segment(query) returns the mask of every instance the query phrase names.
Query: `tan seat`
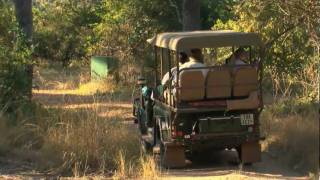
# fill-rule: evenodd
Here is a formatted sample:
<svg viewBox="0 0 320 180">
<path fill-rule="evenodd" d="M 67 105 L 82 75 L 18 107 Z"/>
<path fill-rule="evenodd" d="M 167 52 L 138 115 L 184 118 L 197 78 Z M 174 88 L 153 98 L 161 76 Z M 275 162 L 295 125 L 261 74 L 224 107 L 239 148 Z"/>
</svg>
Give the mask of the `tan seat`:
<svg viewBox="0 0 320 180">
<path fill-rule="evenodd" d="M 230 69 L 216 69 L 209 71 L 207 75 L 207 79 L 206 96 L 208 98 L 226 98 L 231 97 L 231 91 L 232 87 L 231 80 L 231 74 L 229 70 Z"/>
<path fill-rule="evenodd" d="M 179 96 L 181 101 L 185 101 L 202 100 L 204 99 L 205 91 L 205 78 L 201 70 L 185 70 L 180 73 L 179 80 Z"/>
<path fill-rule="evenodd" d="M 255 91 L 258 89 L 258 75 L 257 70 L 253 67 L 243 67 L 245 68 L 240 68 L 235 71 L 234 77 L 233 90 L 233 94 L 235 97 L 244 96 L 249 96 L 250 92 Z"/>
</svg>

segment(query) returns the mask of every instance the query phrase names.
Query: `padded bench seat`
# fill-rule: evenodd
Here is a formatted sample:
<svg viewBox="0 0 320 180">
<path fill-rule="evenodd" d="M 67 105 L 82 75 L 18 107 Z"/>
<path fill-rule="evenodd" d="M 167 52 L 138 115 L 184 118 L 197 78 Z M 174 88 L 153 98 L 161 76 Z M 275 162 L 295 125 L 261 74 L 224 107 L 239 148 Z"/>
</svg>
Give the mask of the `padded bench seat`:
<svg viewBox="0 0 320 180">
<path fill-rule="evenodd" d="M 179 93 L 179 97 L 181 101 L 188 101 L 203 100 L 205 97 L 205 78 L 202 71 L 200 70 L 184 70 L 186 71 L 181 71 L 179 78 L 179 87 L 178 91 Z"/>
<path fill-rule="evenodd" d="M 179 94 L 180 103 L 186 103 L 190 105 L 205 107 L 206 106 L 214 107 L 216 106 L 225 107 L 229 110 L 246 109 L 257 109 L 260 105 L 260 101 L 258 97 L 258 73 L 255 67 L 247 66 L 242 67 L 237 67 L 233 69 L 225 67 L 215 68 L 209 70 L 205 76 L 201 69 L 193 69 L 181 71 L 179 78 L 179 88 L 176 90 Z M 165 94 L 166 103 L 173 105 L 174 103 L 175 95 L 168 92 L 163 93 Z"/>
</svg>

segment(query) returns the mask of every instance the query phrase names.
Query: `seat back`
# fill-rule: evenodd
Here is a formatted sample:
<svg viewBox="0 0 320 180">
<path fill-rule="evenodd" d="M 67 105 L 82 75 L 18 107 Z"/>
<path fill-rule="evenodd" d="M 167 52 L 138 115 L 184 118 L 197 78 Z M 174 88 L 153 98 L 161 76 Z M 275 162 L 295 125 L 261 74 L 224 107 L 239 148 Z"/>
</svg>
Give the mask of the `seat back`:
<svg viewBox="0 0 320 180">
<path fill-rule="evenodd" d="M 227 98 L 231 97 L 232 88 L 231 79 L 231 73 L 229 69 L 225 68 L 223 69 L 214 69 L 208 72 L 207 77 L 206 96 L 208 98 Z"/>
<path fill-rule="evenodd" d="M 183 70 L 185 71 L 181 71 L 179 78 L 179 90 L 178 88 L 179 93 L 179 97 L 181 101 L 185 101 L 202 100 L 204 99 L 205 91 L 205 78 L 201 70 Z"/>
<path fill-rule="evenodd" d="M 242 67 L 244 68 L 239 68 L 235 70 L 234 79 L 233 90 L 233 94 L 235 97 L 244 96 L 249 96 L 250 92 L 255 91 L 258 89 L 258 75 L 257 70 L 253 67 Z"/>
</svg>

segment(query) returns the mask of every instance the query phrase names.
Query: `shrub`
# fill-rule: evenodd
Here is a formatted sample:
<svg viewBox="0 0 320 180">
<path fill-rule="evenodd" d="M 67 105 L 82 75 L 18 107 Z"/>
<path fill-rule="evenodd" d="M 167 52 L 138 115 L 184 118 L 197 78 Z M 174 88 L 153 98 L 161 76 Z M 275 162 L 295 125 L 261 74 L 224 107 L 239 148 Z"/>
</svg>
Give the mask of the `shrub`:
<svg viewBox="0 0 320 180">
<path fill-rule="evenodd" d="M 30 61 L 32 52 L 32 48 L 29 47 L 29 43 L 23 33 L 21 32 L 15 19 L 12 4 L 1 1 L 0 6 L 1 15 L 0 16 L 0 34 L 1 32 L 0 41 L 0 108 L 9 112 L 11 112 L 18 108 L 21 105 L 25 104 L 29 94 L 32 85 L 30 79 L 31 77 L 28 75 L 26 70 L 32 62 Z"/>
</svg>

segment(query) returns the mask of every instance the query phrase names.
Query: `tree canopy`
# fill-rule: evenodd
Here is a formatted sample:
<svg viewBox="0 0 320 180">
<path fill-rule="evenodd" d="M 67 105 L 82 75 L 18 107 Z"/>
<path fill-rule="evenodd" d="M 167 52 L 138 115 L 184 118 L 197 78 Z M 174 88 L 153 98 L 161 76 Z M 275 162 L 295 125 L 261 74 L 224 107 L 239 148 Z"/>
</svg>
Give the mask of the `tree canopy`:
<svg viewBox="0 0 320 180">
<path fill-rule="evenodd" d="M 16 20 L 12 1 L 1 0 L 0 5 L 1 13 L 0 31 L 1 53 L 4 57 L 0 63 L 15 64 L 16 61 L 4 61 L 11 59 L 22 59 L 16 62 L 23 63 L 32 56 L 33 60 L 41 60 L 61 62 L 66 67 L 75 62 L 88 63 L 91 56 L 96 55 L 114 56 L 120 61 L 121 80 L 128 82 L 134 81 L 135 74 L 139 73 L 144 66 L 152 66 L 150 48 L 144 41 L 160 32 L 177 31 L 183 31 L 183 5 L 189 1 L 179 0 L 113 0 L 81 1 L 67 0 L 51 1 L 39 0 L 33 2 L 33 22 L 34 26 L 33 45 L 28 51 L 16 48 L 20 41 L 17 35 L 19 30 Z M 318 62 L 320 45 L 319 44 L 319 2 L 315 0 L 270 1 L 258 0 L 239 1 L 235 0 L 219 0 L 215 1 L 204 0 L 195 2 L 200 3 L 200 29 L 232 29 L 237 31 L 258 32 L 263 38 L 266 48 L 266 72 L 275 77 L 289 76 L 296 81 L 303 81 L 295 76 L 297 73 L 301 73 L 310 67 L 317 68 Z M 11 57 L 5 52 L 13 52 Z M 313 80 L 307 78 L 308 82 Z"/>
</svg>

